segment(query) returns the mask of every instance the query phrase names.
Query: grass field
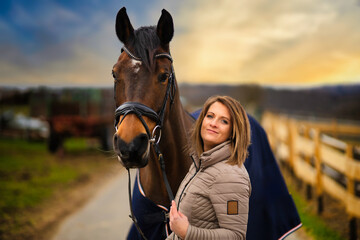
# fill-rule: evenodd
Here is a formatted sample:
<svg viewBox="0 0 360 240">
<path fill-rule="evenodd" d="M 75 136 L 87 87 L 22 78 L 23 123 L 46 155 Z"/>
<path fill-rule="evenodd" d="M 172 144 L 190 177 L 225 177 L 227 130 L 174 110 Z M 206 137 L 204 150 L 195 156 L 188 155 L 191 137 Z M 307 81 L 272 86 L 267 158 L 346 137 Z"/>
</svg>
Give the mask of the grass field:
<svg viewBox="0 0 360 240">
<path fill-rule="evenodd" d="M 291 192 L 300 216 L 302 222 L 306 232 L 310 235 L 317 240 L 346 240 L 345 238 L 341 237 L 339 233 L 335 231 L 328 226 L 326 224 L 320 217 L 316 215 L 306 202 L 306 200 L 297 192 L 290 189 Z"/>
<path fill-rule="evenodd" d="M 291 193 L 293 198 L 302 222 L 303 223 L 303 227 L 308 234 L 316 240 L 346 240 L 346 238 L 342 237 L 340 233 L 329 227 L 324 220 L 315 213 L 314 207 L 305 200 L 303 195 L 296 191 L 293 186 L 288 185 L 288 188 Z"/>
<path fill-rule="evenodd" d="M 23 234 L 24 226 L 33 227 L 37 224 L 33 219 L 24 218 L 24 213 L 35 209 L 54 196 L 53 193 L 71 188 L 75 184 L 88 181 L 95 172 L 98 172 L 116 162 L 110 155 L 100 151 L 95 146 L 89 147 L 86 140 L 82 139 L 73 139 L 65 142 L 65 154 L 61 157 L 51 154 L 47 151 L 46 142 L 31 142 L 24 140 L 4 139 L 0 139 L 0 239 L 12 239 L 12 237 Z M 13 239 L 25 239 L 27 238 L 16 237 Z"/>
</svg>

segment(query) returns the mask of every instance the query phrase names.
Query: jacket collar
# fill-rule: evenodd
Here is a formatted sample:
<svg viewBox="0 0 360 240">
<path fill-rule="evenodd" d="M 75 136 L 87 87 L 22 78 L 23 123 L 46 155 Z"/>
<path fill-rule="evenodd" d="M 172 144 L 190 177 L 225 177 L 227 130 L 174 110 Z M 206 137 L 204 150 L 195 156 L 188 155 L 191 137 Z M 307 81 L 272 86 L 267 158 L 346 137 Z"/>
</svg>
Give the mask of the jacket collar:
<svg viewBox="0 0 360 240">
<path fill-rule="evenodd" d="M 200 159 L 196 158 L 196 163 L 197 167 L 204 168 L 206 168 L 218 162 L 226 160 L 230 157 L 231 153 L 231 150 L 230 141 L 226 141 L 224 142 L 205 152 L 204 152 L 200 155 Z"/>
</svg>

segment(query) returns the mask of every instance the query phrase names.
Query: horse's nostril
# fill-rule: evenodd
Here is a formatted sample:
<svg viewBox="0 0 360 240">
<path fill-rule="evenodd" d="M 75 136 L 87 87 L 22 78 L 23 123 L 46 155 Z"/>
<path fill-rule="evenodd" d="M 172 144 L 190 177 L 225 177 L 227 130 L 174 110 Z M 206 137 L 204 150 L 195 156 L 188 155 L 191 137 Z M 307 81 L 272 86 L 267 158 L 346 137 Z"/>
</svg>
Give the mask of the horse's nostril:
<svg viewBox="0 0 360 240">
<path fill-rule="evenodd" d="M 141 134 L 139 137 L 140 142 L 143 144 L 147 144 L 148 140 L 148 136 L 145 134 Z"/>
<path fill-rule="evenodd" d="M 140 134 L 134 139 L 130 145 L 130 151 L 137 151 L 144 152 L 146 149 L 148 142 L 148 136 L 145 134 Z"/>
<path fill-rule="evenodd" d="M 126 159 L 128 159 L 130 155 L 128 151 L 124 150 L 120 150 L 120 153 L 119 151 L 120 155 L 119 153 L 120 157 L 125 160 Z"/>
<path fill-rule="evenodd" d="M 114 136 L 114 149 L 115 151 L 118 155 L 120 161 L 127 164 L 128 167 L 139 166 L 144 166 L 144 165 L 147 160 L 149 148 L 149 140 L 147 135 L 145 134 L 139 134 L 139 135 L 135 137 L 132 141 L 128 143 L 122 140 L 120 136 Z"/>
</svg>

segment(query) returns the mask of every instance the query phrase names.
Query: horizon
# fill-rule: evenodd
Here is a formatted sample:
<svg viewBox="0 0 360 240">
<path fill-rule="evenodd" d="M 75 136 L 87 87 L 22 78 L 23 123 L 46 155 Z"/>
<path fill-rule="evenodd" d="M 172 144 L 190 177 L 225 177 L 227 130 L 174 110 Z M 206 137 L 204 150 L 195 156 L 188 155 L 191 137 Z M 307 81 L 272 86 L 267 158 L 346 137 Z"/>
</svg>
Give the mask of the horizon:
<svg viewBox="0 0 360 240">
<path fill-rule="evenodd" d="M 230 83 L 232 84 L 224 83 L 195 83 L 181 82 L 183 83 L 178 83 L 179 87 L 185 86 L 196 87 L 254 87 L 258 87 L 267 89 L 284 90 L 293 90 L 316 89 L 325 88 L 348 87 L 360 87 L 360 83 L 349 83 L 341 84 L 343 83 L 333 84 L 328 84 L 306 85 L 268 85 L 252 83 Z M 20 90 L 23 91 L 37 89 L 45 89 L 56 90 L 73 89 L 113 89 L 113 86 L 94 86 L 72 85 L 64 86 L 42 85 L 25 86 L 5 85 L 0 85 L 0 90 L 5 89 L 9 90 L 10 89 Z"/>
</svg>

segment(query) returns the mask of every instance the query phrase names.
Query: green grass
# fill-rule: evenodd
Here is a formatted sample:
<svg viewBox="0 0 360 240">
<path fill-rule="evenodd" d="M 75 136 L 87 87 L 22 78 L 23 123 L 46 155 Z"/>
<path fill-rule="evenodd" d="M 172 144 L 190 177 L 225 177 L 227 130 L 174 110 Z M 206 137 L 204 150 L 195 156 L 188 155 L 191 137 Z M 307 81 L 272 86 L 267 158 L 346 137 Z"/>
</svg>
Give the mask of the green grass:
<svg viewBox="0 0 360 240">
<path fill-rule="evenodd" d="M 75 152 L 78 151 L 82 151 L 86 149 L 87 149 L 87 140 L 83 138 L 69 138 L 71 139 L 67 139 L 64 143 L 64 146 L 67 151 Z"/>
<path fill-rule="evenodd" d="M 346 240 L 345 238 L 341 237 L 341 235 L 337 232 L 328 227 L 324 221 L 318 216 L 314 212 L 309 206 L 304 198 L 298 193 L 290 186 L 288 186 L 289 190 L 291 193 L 298 210 L 304 228 L 306 232 L 310 235 L 316 240 Z"/>
<path fill-rule="evenodd" d="M 30 110 L 29 105 L 13 105 L 2 104 L 0 107 L 0 112 L 11 111 L 15 113 L 13 114 L 18 114 L 20 113 L 24 115 L 29 116 L 29 114 Z"/>
<path fill-rule="evenodd" d="M 0 139 L 0 212 L 2 217 L 5 214 L 11 214 L 22 209 L 35 206 L 52 194 L 53 190 L 60 186 L 67 184 L 77 179 L 79 173 L 66 164 L 62 164 L 55 160 L 53 155 L 48 154 L 45 143 L 33 142 L 28 142 L 24 140 L 8 140 Z"/>
<path fill-rule="evenodd" d="M 107 156 L 93 144 L 89 147 L 87 139 L 70 139 L 66 141 L 64 145 L 65 153 L 60 157 L 49 153 L 45 142 L 30 142 L 25 140 L 13 139 L 4 139 L 0 138 L 0 239 L 28 239 L 30 233 L 36 231 L 36 225 L 38 224 L 31 214 L 46 201 L 51 200 L 57 194 L 62 194 L 77 184 L 82 184 L 90 180 L 94 174 L 105 172 L 116 163 L 110 156 Z"/>
</svg>

